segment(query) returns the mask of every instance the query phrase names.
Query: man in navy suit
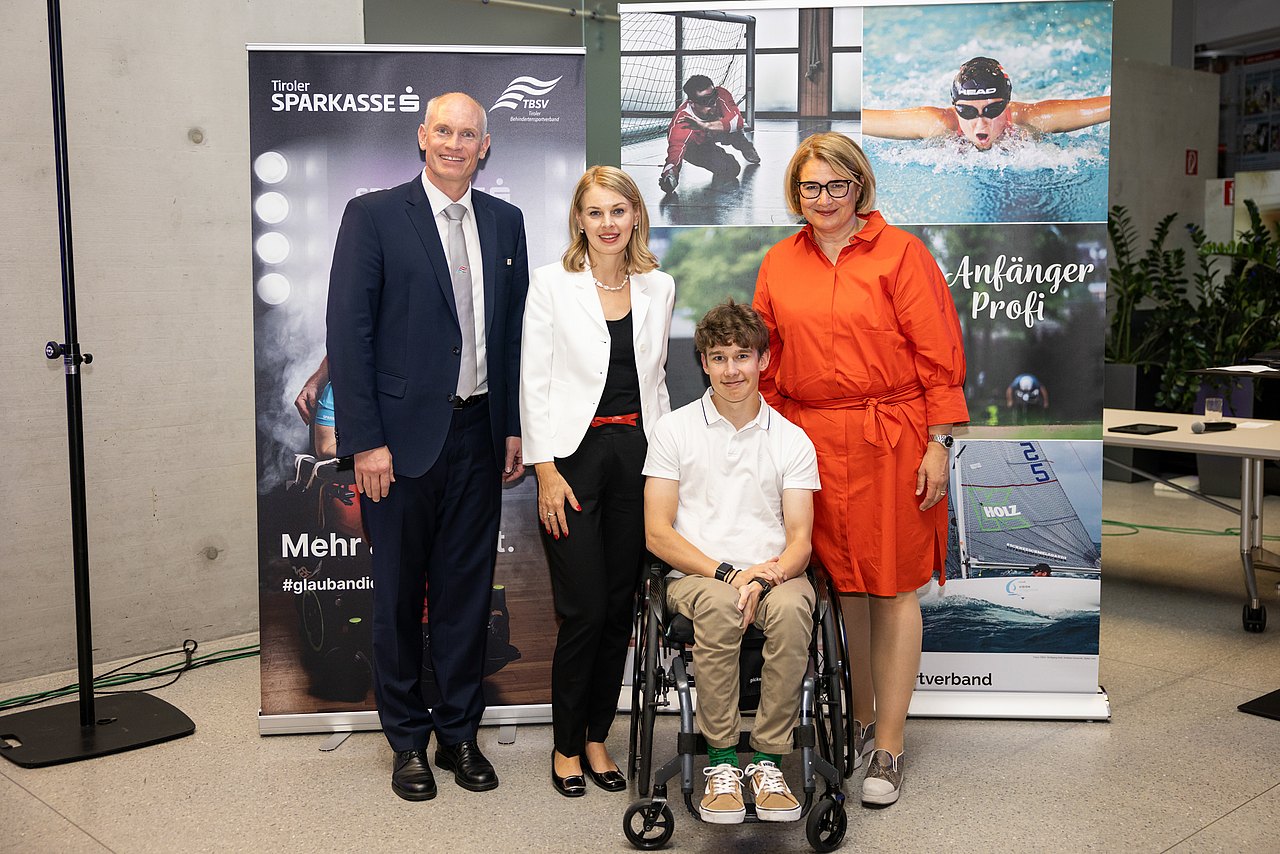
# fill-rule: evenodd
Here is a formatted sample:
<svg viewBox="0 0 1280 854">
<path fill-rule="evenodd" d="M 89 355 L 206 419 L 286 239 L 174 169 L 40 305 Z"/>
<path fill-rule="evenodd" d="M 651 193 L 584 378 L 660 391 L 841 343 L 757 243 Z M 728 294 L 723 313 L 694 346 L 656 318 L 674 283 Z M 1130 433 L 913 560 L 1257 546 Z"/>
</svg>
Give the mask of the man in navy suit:
<svg viewBox="0 0 1280 854">
<path fill-rule="evenodd" d="M 354 455 L 356 484 L 373 555 L 375 692 L 382 728 L 395 754 L 391 788 L 406 800 L 429 800 L 437 791 L 426 753 L 431 734 L 437 734 L 436 765 L 470 791 L 496 788 L 498 776 L 475 741 L 484 706 L 481 685 L 501 504 L 501 483 L 522 476 L 518 406 L 520 340 L 528 274 L 523 218 L 518 208 L 471 188 L 471 179 L 489 146 L 484 108 L 464 93 L 451 93 L 431 99 L 417 137 L 426 159 L 423 172 L 405 185 L 353 198 L 346 207 L 336 242 L 329 290 L 327 351 L 334 394 L 339 455 Z M 429 709 L 420 691 L 424 588 L 427 601 L 432 664 L 442 699 Z"/>
</svg>

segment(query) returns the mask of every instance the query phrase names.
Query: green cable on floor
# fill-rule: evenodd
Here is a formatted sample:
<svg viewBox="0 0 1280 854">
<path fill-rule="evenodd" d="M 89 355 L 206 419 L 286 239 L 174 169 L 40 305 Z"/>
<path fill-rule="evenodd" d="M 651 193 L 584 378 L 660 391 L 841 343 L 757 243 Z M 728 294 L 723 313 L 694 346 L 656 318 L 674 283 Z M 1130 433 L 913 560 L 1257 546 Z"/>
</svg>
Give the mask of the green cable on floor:
<svg viewBox="0 0 1280 854">
<path fill-rule="evenodd" d="M 195 657 L 194 652 L 198 645 L 194 640 L 186 640 L 182 649 L 157 654 L 137 659 L 98 676 L 93 679 L 94 694 L 117 693 L 105 689 L 173 675 L 173 679 L 157 688 L 173 684 L 185 672 L 207 666 L 256 656 L 260 654 L 260 646 L 256 644 L 231 648 Z M 5 711 L 76 694 L 79 690 L 79 683 L 73 683 L 56 689 L 0 700 L 0 711 Z M 148 671 L 130 672 L 120 672 L 139 663 L 168 655 L 184 655 L 183 662 Z"/>
<path fill-rule="evenodd" d="M 1200 528 L 1171 526 L 1148 525 L 1107 519 L 1103 519 L 1101 524 L 1126 528 L 1130 530 L 1111 532 L 1103 532 L 1101 536 L 1130 536 L 1138 534 L 1143 530 L 1199 536 L 1230 537 L 1239 537 L 1241 532 L 1238 527 L 1216 530 Z M 1280 541 L 1280 535 L 1263 535 L 1262 540 Z"/>
</svg>

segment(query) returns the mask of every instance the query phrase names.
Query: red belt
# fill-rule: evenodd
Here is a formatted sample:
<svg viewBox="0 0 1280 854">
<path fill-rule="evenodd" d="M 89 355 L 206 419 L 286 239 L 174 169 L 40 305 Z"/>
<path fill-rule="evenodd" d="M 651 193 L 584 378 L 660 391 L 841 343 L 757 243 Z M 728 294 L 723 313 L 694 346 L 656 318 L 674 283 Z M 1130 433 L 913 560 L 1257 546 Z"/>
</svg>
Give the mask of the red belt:
<svg viewBox="0 0 1280 854">
<path fill-rule="evenodd" d="M 639 417 L 639 413 L 634 412 L 620 415 L 608 416 L 598 416 L 593 418 L 590 424 L 591 428 L 610 425 L 621 425 L 636 426 Z"/>
</svg>

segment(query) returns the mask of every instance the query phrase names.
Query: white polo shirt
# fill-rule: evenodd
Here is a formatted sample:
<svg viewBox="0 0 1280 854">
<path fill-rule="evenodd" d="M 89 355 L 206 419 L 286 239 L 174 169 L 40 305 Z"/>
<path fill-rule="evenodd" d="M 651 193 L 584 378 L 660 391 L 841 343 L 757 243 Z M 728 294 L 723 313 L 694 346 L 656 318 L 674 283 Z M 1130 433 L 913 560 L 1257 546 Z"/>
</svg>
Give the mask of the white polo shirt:
<svg viewBox="0 0 1280 854">
<path fill-rule="evenodd" d="M 762 400 L 758 416 L 739 431 L 716 410 L 710 388 L 703 397 L 660 418 L 650 439 L 643 475 L 679 481 L 678 507 L 674 527 L 677 532 L 709 557 L 744 569 L 782 553 L 786 543 L 781 497 L 784 489 L 820 490 L 815 447 L 806 434 Z"/>
</svg>

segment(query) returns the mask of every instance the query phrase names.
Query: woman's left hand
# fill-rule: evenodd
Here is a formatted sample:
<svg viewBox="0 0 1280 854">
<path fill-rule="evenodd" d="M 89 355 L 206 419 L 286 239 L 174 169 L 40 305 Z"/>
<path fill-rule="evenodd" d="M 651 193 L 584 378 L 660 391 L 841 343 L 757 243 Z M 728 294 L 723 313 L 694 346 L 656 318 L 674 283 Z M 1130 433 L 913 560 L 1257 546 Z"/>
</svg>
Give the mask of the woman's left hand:
<svg viewBox="0 0 1280 854">
<path fill-rule="evenodd" d="M 929 441 L 926 446 L 926 450 L 917 472 L 916 495 L 924 495 L 920 509 L 925 511 L 946 497 L 948 483 L 948 474 L 947 470 L 950 457 L 949 450 L 937 442 Z"/>
</svg>

